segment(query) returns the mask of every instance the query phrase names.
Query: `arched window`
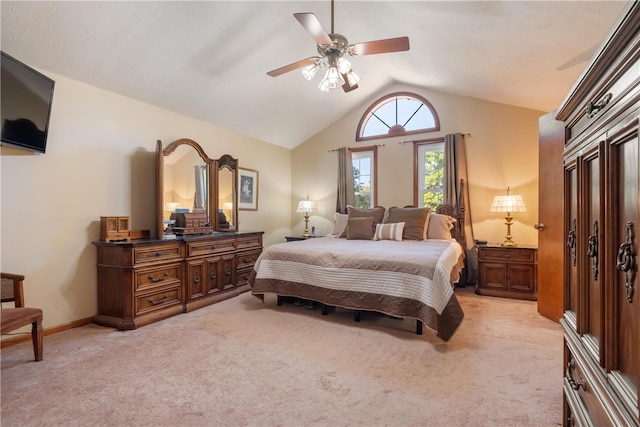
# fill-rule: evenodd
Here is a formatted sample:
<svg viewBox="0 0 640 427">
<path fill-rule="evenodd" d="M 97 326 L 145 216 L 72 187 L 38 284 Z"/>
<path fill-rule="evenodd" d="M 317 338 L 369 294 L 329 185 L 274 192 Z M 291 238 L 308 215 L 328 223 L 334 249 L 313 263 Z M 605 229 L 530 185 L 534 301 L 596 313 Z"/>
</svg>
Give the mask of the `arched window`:
<svg viewBox="0 0 640 427">
<path fill-rule="evenodd" d="M 358 125 L 356 139 L 358 141 L 404 135 L 436 131 L 440 130 L 439 118 L 433 106 L 422 96 L 408 92 L 396 92 L 380 98 L 369 107 L 361 119 Z"/>
</svg>

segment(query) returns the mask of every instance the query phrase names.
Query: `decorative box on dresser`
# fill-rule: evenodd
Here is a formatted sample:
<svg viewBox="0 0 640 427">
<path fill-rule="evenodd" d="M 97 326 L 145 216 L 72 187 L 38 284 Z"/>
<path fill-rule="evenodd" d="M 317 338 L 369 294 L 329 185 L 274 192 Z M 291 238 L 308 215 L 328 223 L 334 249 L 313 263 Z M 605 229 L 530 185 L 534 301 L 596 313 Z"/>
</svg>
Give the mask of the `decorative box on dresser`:
<svg viewBox="0 0 640 427">
<path fill-rule="evenodd" d="M 565 124 L 566 137 L 564 151 L 565 185 L 564 195 L 566 244 L 565 255 L 564 314 L 561 321 L 564 331 L 564 425 L 627 426 L 640 426 L 638 387 L 640 382 L 640 292 L 638 268 L 638 253 L 640 241 L 639 163 L 640 77 L 640 2 L 630 2 L 604 44 L 558 110 L 555 118 Z"/>
<path fill-rule="evenodd" d="M 537 248 L 530 246 L 524 246 L 512 247 L 488 244 L 490 245 L 477 245 L 478 255 L 478 283 L 476 289 L 476 294 L 518 299 L 537 300 Z"/>
<path fill-rule="evenodd" d="M 212 234 L 180 237 L 173 240 L 144 239 L 125 242 L 93 242 L 97 247 L 98 292 L 98 314 L 93 318 L 96 324 L 113 327 L 123 330 L 136 328 L 186 311 L 190 311 L 232 297 L 249 290 L 248 277 L 255 262 L 262 250 L 262 232 L 216 232 Z"/>
</svg>

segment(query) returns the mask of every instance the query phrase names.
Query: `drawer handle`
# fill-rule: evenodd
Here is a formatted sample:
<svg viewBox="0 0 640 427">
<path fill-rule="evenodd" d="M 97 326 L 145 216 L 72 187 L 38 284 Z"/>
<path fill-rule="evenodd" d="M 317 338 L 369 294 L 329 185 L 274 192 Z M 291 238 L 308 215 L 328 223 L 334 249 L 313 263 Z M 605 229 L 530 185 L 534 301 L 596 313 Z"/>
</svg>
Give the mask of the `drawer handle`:
<svg viewBox="0 0 640 427">
<path fill-rule="evenodd" d="M 195 275 L 193 280 L 194 284 L 198 285 L 200 283 L 201 279 L 199 275 Z"/>
<path fill-rule="evenodd" d="M 167 278 L 168 278 L 169 274 L 170 273 L 166 272 L 160 277 L 153 277 L 150 273 L 148 276 L 148 280 L 153 283 L 161 282 Z"/>
<path fill-rule="evenodd" d="M 166 293 L 165 295 L 162 299 L 158 300 L 154 300 L 153 298 L 149 298 L 148 301 L 150 303 L 153 305 L 161 304 L 162 303 L 167 301 L 168 300 L 168 296 Z"/>
<path fill-rule="evenodd" d="M 230 276 L 231 274 L 231 269 L 228 267 L 227 267 L 225 272 L 226 276 Z"/>
<path fill-rule="evenodd" d="M 616 266 L 618 270 L 625 273 L 626 301 L 630 303 L 632 302 L 634 290 L 633 287 L 636 271 L 636 264 L 635 255 L 633 252 L 633 231 L 632 233 L 633 223 L 629 221 L 627 222 L 626 237 L 626 242 L 621 244 L 617 256 L 617 261 Z"/>
<path fill-rule="evenodd" d="M 609 103 L 612 97 L 612 93 L 607 93 L 596 102 L 590 101 L 585 110 L 585 112 L 588 116 L 589 119 L 593 117 L 603 108 Z"/>
<path fill-rule="evenodd" d="M 211 250 L 213 250 L 217 249 L 216 245 L 212 245 L 208 248 Z"/>
<path fill-rule="evenodd" d="M 585 388 L 585 380 L 582 380 L 578 382 L 572 377 L 572 371 L 575 367 L 575 362 L 573 359 L 568 362 L 567 367 L 566 374 L 566 378 L 569 384 L 572 389 L 578 391 L 581 387 Z"/>
<path fill-rule="evenodd" d="M 214 281 L 215 282 L 217 275 L 217 274 L 213 269 L 210 273 L 210 277 L 211 281 Z"/>
<path fill-rule="evenodd" d="M 155 252 L 154 255 L 155 257 L 159 257 L 165 255 L 165 252 L 163 251 L 157 251 L 159 252 Z"/>
</svg>

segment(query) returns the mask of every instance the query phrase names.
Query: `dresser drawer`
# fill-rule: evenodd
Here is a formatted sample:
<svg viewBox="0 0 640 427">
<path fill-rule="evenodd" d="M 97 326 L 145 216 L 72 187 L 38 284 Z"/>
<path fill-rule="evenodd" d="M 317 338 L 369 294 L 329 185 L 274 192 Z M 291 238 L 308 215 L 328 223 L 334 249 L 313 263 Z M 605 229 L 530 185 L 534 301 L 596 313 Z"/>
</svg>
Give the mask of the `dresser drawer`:
<svg viewBox="0 0 640 427">
<path fill-rule="evenodd" d="M 236 239 L 227 239 L 205 240 L 203 241 L 187 242 L 187 257 L 205 256 L 218 253 L 233 251 L 236 249 Z"/>
<path fill-rule="evenodd" d="M 518 249 L 478 247 L 478 256 L 480 260 L 487 261 L 501 261 L 518 262 L 531 263 L 535 262 L 536 253 L 535 249 L 516 248 Z"/>
<path fill-rule="evenodd" d="M 236 254 L 236 266 L 238 270 L 245 268 L 249 268 L 253 267 L 253 266 L 260 255 L 262 250 L 255 250 L 253 251 L 248 251 Z"/>
<path fill-rule="evenodd" d="M 135 277 L 135 287 L 136 291 L 142 291 L 146 289 L 162 286 L 166 286 L 172 283 L 180 284 L 182 277 L 182 263 L 173 263 L 151 268 L 136 270 Z"/>
<path fill-rule="evenodd" d="M 140 315 L 159 310 L 172 306 L 182 304 L 182 287 L 178 284 L 177 286 L 139 295 L 136 296 L 135 314 Z"/>
<path fill-rule="evenodd" d="M 261 233 L 256 235 L 238 237 L 237 242 L 237 249 L 239 250 L 252 248 L 261 247 L 262 245 L 262 237 Z"/>
<path fill-rule="evenodd" d="M 134 249 L 134 265 L 161 261 L 166 261 L 178 258 L 182 258 L 181 246 L 177 243 L 173 244 L 162 244 L 164 245 L 138 247 Z"/>
<path fill-rule="evenodd" d="M 236 272 L 236 286 L 239 287 L 246 285 L 249 283 L 249 278 L 253 270 L 250 268 L 244 268 L 246 269 L 238 270 Z"/>
</svg>

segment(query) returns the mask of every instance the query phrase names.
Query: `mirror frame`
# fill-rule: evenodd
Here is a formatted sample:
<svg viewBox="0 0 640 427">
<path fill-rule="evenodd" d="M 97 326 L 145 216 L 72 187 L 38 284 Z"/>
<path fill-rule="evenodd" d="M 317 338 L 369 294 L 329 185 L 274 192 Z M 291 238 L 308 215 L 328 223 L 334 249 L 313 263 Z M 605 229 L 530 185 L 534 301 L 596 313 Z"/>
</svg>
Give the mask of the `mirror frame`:
<svg viewBox="0 0 640 427">
<path fill-rule="evenodd" d="M 182 145 L 187 145 L 192 147 L 209 167 L 208 182 L 207 206 L 209 217 L 209 223 L 217 230 L 217 180 L 217 175 L 218 169 L 216 161 L 208 157 L 200 145 L 191 139 L 183 138 L 171 142 L 166 148 L 162 149 L 162 142 L 158 139 L 156 150 L 156 176 L 157 180 L 156 191 L 156 235 L 158 239 L 162 239 L 164 230 L 163 223 L 164 199 L 164 157 L 169 155 Z"/>
<path fill-rule="evenodd" d="M 216 161 L 216 174 L 219 174 L 221 169 L 224 167 L 231 169 L 233 175 L 231 185 L 232 183 L 233 206 L 232 210 L 233 220 L 233 226 L 228 228 L 219 228 L 216 220 L 216 231 L 238 231 L 239 227 L 238 208 L 238 160 L 227 154 L 225 154 Z M 219 189 L 217 184 L 215 187 L 215 196 L 214 194 L 216 205 L 219 201 Z M 217 206 L 216 213 L 220 207 L 221 206 Z"/>
</svg>

